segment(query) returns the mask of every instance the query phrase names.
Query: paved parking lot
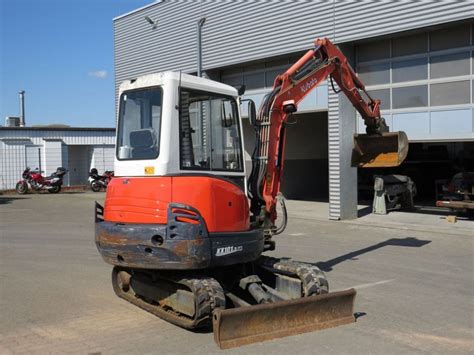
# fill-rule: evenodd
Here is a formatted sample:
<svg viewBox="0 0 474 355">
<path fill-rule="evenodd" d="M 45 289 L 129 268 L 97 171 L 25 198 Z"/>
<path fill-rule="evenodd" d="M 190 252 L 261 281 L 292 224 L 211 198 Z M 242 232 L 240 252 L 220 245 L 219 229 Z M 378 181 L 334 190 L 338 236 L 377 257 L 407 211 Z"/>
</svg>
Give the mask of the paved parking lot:
<svg viewBox="0 0 474 355">
<path fill-rule="evenodd" d="M 358 290 L 355 310 L 363 314 L 355 324 L 286 338 L 224 351 L 229 354 L 277 354 L 281 353 L 306 354 L 314 353 L 379 354 L 410 353 L 466 354 L 474 352 L 474 228 L 457 229 L 451 234 L 448 229 L 397 228 L 395 224 L 388 228 L 375 224 L 347 223 L 307 218 L 311 204 L 292 202 L 291 220 L 285 235 L 277 237 L 277 250 L 274 255 L 291 257 L 308 262 L 317 262 L 326 271 L 332 290 L 354 287 Z M 154 353 L 184 354 L 191 353 L 219 353 L 211 333 L 186 331 L 169 324 L 117 298 L 112 291 L 110 279 L 111 267 L 103 262 L 93 244 L 93 201 L 105 197 L 102 193 L 65 193 L 60 195 L 32 194 L 22 197 L 0 195 L 0 353 L 77 353 L 81 354 Z"/>
</svg>

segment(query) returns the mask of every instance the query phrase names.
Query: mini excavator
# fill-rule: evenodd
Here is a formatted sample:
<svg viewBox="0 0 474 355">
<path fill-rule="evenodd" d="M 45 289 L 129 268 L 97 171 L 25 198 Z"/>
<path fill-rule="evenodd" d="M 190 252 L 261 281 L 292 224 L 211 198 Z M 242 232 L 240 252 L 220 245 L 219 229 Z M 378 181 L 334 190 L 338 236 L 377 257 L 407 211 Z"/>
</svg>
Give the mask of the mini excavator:
<svg viewBox="0 0 474 355">
<path fill-rule="evenodd" d="M 212 326 L 217 344 L 224 349 L 264 340 L 346 324 L 355 321 L 353 309 L 356 291 L 352 289 L 329 293 L 328 282 L 323 272 L 314 265 L 285 258 L 275 258 L 262 254 L 275 249 L 274 235 L 281 233 L 286 225 L 286 211 L 280 191 L 280 181 L 283 174 L 286 124 L 290 116 L 297 111 L 299 102 L 326 79 L 346 95 L 365 122 L 366 134 L 354 135 L 353 165 L 364 168 L 397 166 L 405 159 L 408 149 L 408 140 L 404 132 L 390 132 L 380 113 L 380 101 L 372 99 L 340 50 L 327 39 L 317 39 L 312 48 L 284 73 L 276 77 L 273 88 L 264 98 L 257 112 L 254 102 L 248 101 L 248 118 L 255 131 L 255 145 L 250 176 L 246 179 L 240 111 L 242 90 L 214 81 L 176 72 L 165 72 L 142 76 L 122 83 L 119 90 L 119 115 L 117 125 L 115 168 L 116 176 L 108 185 L 104 207 L 95 203 L 95 243 L 104 260 L 113 265 L 112 284 L 117 296 L 173 324 L 189 329 Z"/>
</svg>

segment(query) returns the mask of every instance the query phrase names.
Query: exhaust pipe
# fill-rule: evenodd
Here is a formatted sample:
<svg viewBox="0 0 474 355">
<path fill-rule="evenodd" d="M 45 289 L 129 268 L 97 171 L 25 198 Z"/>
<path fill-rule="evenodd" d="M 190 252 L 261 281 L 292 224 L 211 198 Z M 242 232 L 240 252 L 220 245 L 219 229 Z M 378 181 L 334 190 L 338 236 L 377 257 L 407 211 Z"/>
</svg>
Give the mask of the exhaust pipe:
<svg viewBox="0 0 474 355">
<path fill-rule="evenodd" d="M 20 124 L 19 122 L 20 127 L 24 127 L 25 125 L 25 92 L 26 91 L 22 90 L 20 91 L 19 92 L 19 101 L 20 119 Z"/>
</svg>

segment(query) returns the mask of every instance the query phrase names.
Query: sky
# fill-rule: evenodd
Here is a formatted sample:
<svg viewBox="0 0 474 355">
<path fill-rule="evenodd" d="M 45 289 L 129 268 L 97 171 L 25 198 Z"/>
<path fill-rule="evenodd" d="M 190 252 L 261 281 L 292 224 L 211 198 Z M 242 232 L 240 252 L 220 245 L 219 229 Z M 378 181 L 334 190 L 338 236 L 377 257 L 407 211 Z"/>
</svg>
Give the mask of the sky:
<svg viewBox="0 0 474 355">
<path fill-rule="evenodd" d="M 26 125 L 66 124 L 77 127 L 113 127 L 115 122 L 113 51 L 113 18 L 153 2 L 153 0 L 0 0 L 0 125 L 5 125 L 5 116 L 19 116 L 18 90 L 25 90 L 25 109 Z"/>
</svg>

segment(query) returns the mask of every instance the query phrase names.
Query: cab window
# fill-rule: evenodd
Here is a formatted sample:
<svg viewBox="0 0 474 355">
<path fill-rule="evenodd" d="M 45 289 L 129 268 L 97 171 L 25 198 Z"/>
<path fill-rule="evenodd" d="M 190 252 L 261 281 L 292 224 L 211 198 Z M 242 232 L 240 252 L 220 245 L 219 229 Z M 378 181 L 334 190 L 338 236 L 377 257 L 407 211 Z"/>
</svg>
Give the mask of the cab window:
<svg viewBox="0 0 474 355">
<path fill-rule="evenodd" d="M 120 160 L 129 160 L 156 159 L 159 154 L 159 143 L 161 120 L 162 96 L 162 92 L 161 88 L 149 88 L 125 92 L 121 95 L 120 104 L 117 138 L 117 158 Z"/>
<path fill-rule="evenodd" d="M 221 95 L 181 88 L 180 93 L 180 152 L 181 168 L 187 170 L 243 171 L 242 150 L 241 144 L 237 105 L 235 98 Z"/>
</svg>

